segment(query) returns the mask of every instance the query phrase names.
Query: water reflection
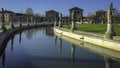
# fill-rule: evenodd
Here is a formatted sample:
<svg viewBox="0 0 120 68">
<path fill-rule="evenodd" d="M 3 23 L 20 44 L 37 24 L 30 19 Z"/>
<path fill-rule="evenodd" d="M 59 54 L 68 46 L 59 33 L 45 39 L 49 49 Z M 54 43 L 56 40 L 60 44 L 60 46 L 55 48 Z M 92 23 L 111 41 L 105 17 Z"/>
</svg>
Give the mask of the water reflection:
<svg viewBox="0 0 120 68">
<path fill-rule="evenodd" d="M 112 68 L 112 61 L 113 63 L 112 59 L 111 59 L 108 57 L 104 56 L 104 60 L 105 62 L 106 68 Z"/>
<path fill-rule="evenodd" d="M 7 42 L 6 40 L 4 44 L 3 42 L 3 44 L 0 48 L 0 57 L 2 61 L 2 65 L 4 68 L 5 64 L 6 54 L 5 50 L 7 43 Z"/>
<path fill-rule="evenodd" d="M 57 36 L 55 36 L 55 46 L 57 43 Z"/>
<path fill-rule="evenodd" d="M 34 37 L 35 31 L 34 29 L 28 29 L 30 30 L 26 30 L 25 32 L 27 39 L 32 39 L 33 35 Z"/>
<path fill-rule="evenodd" d="M 2 68 L 115 68 L 119 68 L 120 66 L 116 65 L 115 62 L 117 59 L 117 62 L 120 57 L 120 53 L 118 52 L 113 51 L 99 47 L 86 43 L 80 41 L 74 40 L 70 38 L 62 36 L 56 33 L 54 37 L 53 31 L 54 30 L 48 27 L 47 27 L 45 28 L 38 28 L 32 29 L 17 33 L 17 35 L 12 36 L 8 42 L 8 45 L 7 42 L 0 47 L 0 61 L 2 65 Z M 28 38 L 27 36 L 26 37 L 26 31 L 28 34 L 27 35 L 32 36 L 33 37 Z M 45 33 L 45 35 L 43 35 L 43 30 Z M 97 57 L 100 55 L 102 57 Z M 12 65 L 12 62 L 16 62 L 14 63 Z M 30 66 L 33 65 L 33 67 Z M 33 32 L 31 33 L 28 32 Z M 20 45 L 22 46 L 19 46 Z M 7 66 L 8 64 L 8 67 Z M 1 68 L 1 65 L 0 67 Z"/>
<path fill-rule="evenodd" d="M 14 36 L 12 36 L 11 39 L 11 51 L 13 51 L 13 47 L 14 41 Z"/>
<path fill-rule="evenodd" d="M 62 40 L 63 39 L 59 38 L 59 52 L 62 53 Z"/>
<path fill-rule="evenodd" d="M 71 59 L 74 64 L 75 58 L 75 45 L 71 43 L 70 42 L 71 48 Z"/>
<path fill-rule="evenodd" d="M 21 44 L 21 40 L 22 32 L 21 30 L 19 33 L 19 44 Z"/>
<path fill-rule="evenodd" d="M 69 42 L 71 46 L 71 58 L 72 62 L 75 62 L 76 46 L 80 46 L 80 47 L 89 51 L 93 53 L 98 54 L 103 57 L 103 59 L 105 63 L 105 68 L 114 68 L 115 67 L 116 68 L 117 66 L 112 67 L 114 66 L 112 66 L 113 60 L 115 64 L 116 62 L 114 61 L 119 61 L 120 63 L 120 53 L 119 52 L 104 48 L 92 45 L 87 43 L 81 42 L 77 40 L 73 40 L 70 38 L 63 36 L 62 36 L 59 34 L 55 33 L 55 35 L 59 38 L 63 39 Z"/>
<path fill-rule="evenodd" d="M 51 36 L 52 38 L 54 34 L 53 31 L 53 27 L 45 27 L 47 28 L 43 28 L 45 29 L 43 30 L 46 36 Z"/>
<path fill-rule="evenodd" d="M 2 64 L 4 67 L 5 63 L 6 55 L 5 54 L 5 50 L 2 55 Z"/>
</svg>

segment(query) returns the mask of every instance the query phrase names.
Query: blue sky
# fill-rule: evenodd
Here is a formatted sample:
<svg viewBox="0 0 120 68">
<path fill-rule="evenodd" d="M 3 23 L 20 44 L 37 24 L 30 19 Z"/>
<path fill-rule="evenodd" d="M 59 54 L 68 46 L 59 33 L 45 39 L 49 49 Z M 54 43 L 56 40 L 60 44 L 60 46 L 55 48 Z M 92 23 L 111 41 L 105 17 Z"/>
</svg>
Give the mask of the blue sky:
<svg viewBox="0 0 120 68">
<path fill-rule="evenodd" d="M 69 9 L 76 6 L 77 7 L 82 8 L 84 11 L 84 15 L 87 15 L 88 13 L 92 13 L 100 9 L 107 10 L 108 6 L 110 2 L 113 2 L 114 7 L 118 9 L 119 11 L 120 9 L 120 0 L 0 0 L 0 8 L 7 8 L 5 9 L 11 10 L 15 12 L 21 12 L 21 11 L 25 12 L 25 10 L 29 7 L 31 7 L 34 11 L 36 13 L 40 13 L 44 14 L 46 10 L 47 11 L 52 9 L 60 12 L 64 14 L 64 15 L 68 15 L 69 13 Z"/>
</svg>

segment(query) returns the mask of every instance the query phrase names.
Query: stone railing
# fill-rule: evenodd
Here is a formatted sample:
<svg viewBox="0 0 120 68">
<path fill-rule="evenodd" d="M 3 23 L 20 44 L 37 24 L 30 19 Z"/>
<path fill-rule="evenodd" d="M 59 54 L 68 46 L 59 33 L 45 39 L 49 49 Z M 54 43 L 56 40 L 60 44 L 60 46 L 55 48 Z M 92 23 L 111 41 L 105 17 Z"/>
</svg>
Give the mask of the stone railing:
<svg viewBox="0 0 120 68">
<path fill-rule="evenodd" d="M 82 34 L 83 35 L 96 37 L 100 38 L 104 38 L 104 34 L 96 33 L 87 32 L 75 30 L 74 33 L 78 34 Z M 113 36 L 113 40 L 116 41 L 120 41 L 120 36 Z M 59 28 L 62 30 L 72 32 L 70 29 L 63 28 Z M 56 28 L 57 28 L 57 27 L 56 26 Z"/>
</svg>

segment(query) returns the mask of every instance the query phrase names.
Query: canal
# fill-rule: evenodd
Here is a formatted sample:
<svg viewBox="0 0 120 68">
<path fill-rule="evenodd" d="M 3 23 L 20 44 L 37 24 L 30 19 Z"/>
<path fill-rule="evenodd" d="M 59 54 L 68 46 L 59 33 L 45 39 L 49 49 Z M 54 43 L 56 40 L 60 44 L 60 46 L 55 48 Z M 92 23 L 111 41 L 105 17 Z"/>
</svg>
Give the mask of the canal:
<svg viewBox="0 0 120 68">
<path fill-rule="evenodd" d="M 35 28 L 16 33 L 15 35 L 11 36 L 9 40 L 4 43 L 0 49 L 0 68 L 120 68 L 120 61 L 119 63 L 120 53 L 118 52 L 117 52 L 107 49 L 93 45 L 83 42 L 82 42 L 65 37 L 58 34 L 53 31 L 52 27 L 42 27 L 40 28 Z"/>
</svg>

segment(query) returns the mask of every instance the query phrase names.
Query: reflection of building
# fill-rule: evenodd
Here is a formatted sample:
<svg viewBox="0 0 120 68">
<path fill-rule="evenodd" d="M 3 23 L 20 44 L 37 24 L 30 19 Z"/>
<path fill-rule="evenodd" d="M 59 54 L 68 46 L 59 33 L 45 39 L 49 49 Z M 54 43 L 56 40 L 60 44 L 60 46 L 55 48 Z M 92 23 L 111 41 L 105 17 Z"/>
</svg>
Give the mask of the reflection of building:
<svg viewBox="0 0 120 68">
<path fill-rule="evenodd" d="M 53 36 L 53 27 L 48 27 L 50 26 L 44 28 L 45 32 L 45 35 L 49 36 Z"/>
<path fill-rule="evenodd" d="M 72 17 L 72 11 L 74 11 L 74 21 L 77 22 L 82 22 L 83 16 L 83 9 L 76 7 L 72 7 L 74 8 L 69 9 L 70 13 L 70 20 Z"/>
<path fill-rule="evenodd" d="M 48 11 L 46 11 L 46 21 L 49 22 L 54 22 L 56 18 L 56 20 L 57 20 L 59 16 L 59 12 L 52 10 Z"/>
<path fill-rule="evenodd" d="M 107 16 L 106 17 L 107 12 L 103 10 L 99 10 L 97 11 L 96 12 L 96 23 L 100 23 L 104 22 L 103 23 L 107 21 L 105 20 Z"/>
</svg>

